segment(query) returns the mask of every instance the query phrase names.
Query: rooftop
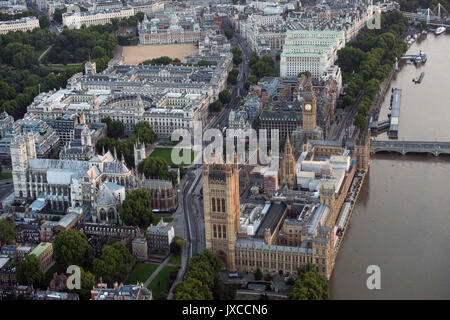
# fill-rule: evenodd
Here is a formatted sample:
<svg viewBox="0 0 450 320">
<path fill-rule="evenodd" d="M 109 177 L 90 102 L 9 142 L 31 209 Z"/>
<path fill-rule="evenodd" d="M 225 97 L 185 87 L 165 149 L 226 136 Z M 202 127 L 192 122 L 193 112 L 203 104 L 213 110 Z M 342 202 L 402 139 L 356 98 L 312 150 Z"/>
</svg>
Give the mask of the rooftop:
<svg viewBox="0 0 450 320">
<path fill-rule="evenodd" d="M 33 249 L 30 254 L 33 254 L 37 256 L 38 257 L 43 253 L 50 247 L 52 246 L 52 244 L 48 242 L 40 242 L 38 246 Z"/>
</svg>

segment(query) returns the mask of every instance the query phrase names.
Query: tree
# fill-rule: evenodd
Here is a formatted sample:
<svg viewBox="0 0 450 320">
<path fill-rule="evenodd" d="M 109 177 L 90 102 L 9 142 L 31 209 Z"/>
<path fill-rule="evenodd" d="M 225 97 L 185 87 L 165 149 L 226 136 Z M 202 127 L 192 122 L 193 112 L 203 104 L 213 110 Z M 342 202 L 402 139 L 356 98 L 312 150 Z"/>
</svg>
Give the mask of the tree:
<svg viewBox="0 0 450 320">
<path fill-rule="evenodd" d="M 209 61 L 202 59 L 198 61 L 197 65 L 201 67 L 204 66 L 208 67 L 212 65 L 213 64 Z"/>
<path fill-rule="evenodd" d="M 315 268 L 311 268 L 311 270 L 304 272 L 299 272 L 299 276 L 294 285 L 289 295 L 289 298 L 295 300 L 326 300 L 329 298 L 328 289 L 328 285 L 327 281 L 325 277 L 318 274 Z"/>
<path fill-rule="evenodd" d="M 219 99 L 222 104 L 226 104 L 232 101 L 232 96 L 229 90 L 225 89 L 219 93 Z"/>
<path fill-rule="evenodd" d="M 2 245 L 7 243 L 13 240 L 15 240 L 17 234 L 16 227 L 15 223 L 9 219 L 5 218 L 5 219 L 0 220 L 0 242 Z"/>
<path fill-rule="evenodd" d="M 140 142 L 142 142 L 146 144 L 155 142 L 157 137 L 156 133 L 155 133 L 150 125 L 147 121 L 139 121 L 134 127 L 135 135 L 136 135 Z"/>
<path fill-rule="evenodd" d="M 208 250 L 206 250 L 200 254 L 196 254 L 190 261 L 187 270 L 187 277 L 185 281 L 179 283 L 174 289 L 174 298 L 177 300 L 188 300 L 192 299 L 201 300 L 209 300 L 213 298 L 213 293 L 215 290 L 217 294 L 222 291 L 220 287 L 219 278 L 219 272 L 222 267 L 222 262 Z"/>
<path fill-rule="evenodd" d="M 100 46 L 95 46 L 92 50 L 92 58 L 94 59 L 99 58 L 103 58 L 101 57 L 107 56 L 107 53 L 105 49 Z"/>
<path fill-rule="evenodd" d="M 157 157 L 147 157 L 139 163 L 138 168 L 139 173 L 143 173 L 146 178 L 161 179 L 166 180 L 171 177 L 169 171 L 167 162 L 163 158 Z"/>
<path fill-rule="evenodd" d="M 95 278 L 94 274 L 89 271 L 86 271 L 82 268 L 80 268 L 80 280 L 81 288 L 79 289 L 67 290 L 70 292 L 77 293 L 79 294 L 81 299 L 84 300 L 89 300 L 91 297 L 91 291 L 92 289 L 95 285 Z"/>
<path fill-rule="evenodd" d="M 112 119 L 108 117 L 103 119 L 102 118 L 102 122 L 107 124 L 107 127 L 108 137 L 113 138 L 120 138 L 124 133 L 125 128 L 122 122 L 118 120 L 110 120 Z"/>
<path fill-rule="evenodd" d="M 216 279 L 216 282 L 213 289 L 213 296 L 214 300 L 234 300 L 236 291 L 233 287 L 225 285 L 223 281 L 220 279 Z"/>
<path fill-rule="evenodd" d="M 235 45 L 232 49 L 233 59 L 233 63 L 237 65 L 241 63 L 242 61 L 242 52 L 240 48 L 236 46 Z"/>
<path fill-rule="evenodd" d="M 252 66 L 259 61 L 259 57 L 257 53 L 256 52 L 252 52 L 249 59 L 249 64 L 250 68 Z"/>
<path fill-rule="evenodd" d="M 216 100 L 216 101 L 210 104 L 209 106 L 209 110 L 212 112 L 220 112 L 222 110 L 223 106 L 222 102 L 221 102 L 218 100 Z"/>
<path fill-rule="evenodd" d="M 343 48 L 338 51 L 338 63 L 342 70 L 350 73 L 354 71 L 357 72 L 360 70 L 360 63 L 366 58 L 366 54 L 360 49 L 349 46 Z"/>
<path fill-rule="evenodd" d="M 102 253 L 100 259 L 95 259 L 93 263 L 93 269 L 95 274 L 109 284 L 111 284 L 116 281 L 121 282 L 125 280 L 131 267 L 132 256 L 128 249 L 122 242 L 117 242 L 112 245 L 105 245 L 102 249 Z"/>
<path fill-rule="evenodd" d="M 176 235 L 170 244 L 170 252 L 175 255 L 180 255 L 184 246 L 184 240 L 180 236 Z"/>
<path fill-rule="evenodd" d="M 39 17 L 39 25 L 41 29 L 45 29 L 49 27 L 50 26 L 50 22 L 48 18 L 49 17 L 44 16 L 40 16 L 42 17 Z"/>
<path fill-rule="evenodd" d="M 142 22 L 144 20 L 145 14 L 144 12 L 140 12 L 140 11 L 135 14 L 135 15 L 139 21 L 140 22 Z"/>
<path fill-rule="evenodd" d="M 119 212 L 120 217 L 124 223 L 129 226 L 138 226 L 141 228 L 146 228 L 152 223 L 153 219 L 153 215 L 151 207 L 150 193 L 146 190 L 140 189 L 135 189 L 128 194 L 120 207 Z"/>
<path fill-rule="evenodd" d="M 251 74 L 247 79 L 244 84 L 245 89 L 247 90 L 249 89 L 251 85 L 256 85 L 258 83 L 258 79 L 255 75 Z"/>
<path fill-rule="evenodd" d="M 228 29 L 224 31 L 224 33 L 228 40 L 231 40 L 233 37 L 233 32 L 229 29 Z"/>
<path fill-rule="evenodd" d="M 367 120 L 364 114 L 360 113 L 357 113 L 354 118 L 354 125 L 363 131 L 366 129 L 367 125 Z"/>
<path fill-rule="evenodd" d="M 59 9 L 61 8 L 56 8 L 53 15 L 53 18 L 56 22 L 61 23 L 62 23 L 62 14 L 67 12 L 67 8 Z"/>
<path fill-rule="evenodd" d="M 236 85 L 237 83 L 237 77 L 231 74 L 230 73 L 227 79 L 227 82 L 232 85 Z"/>
<path fill-rule="evenodd" d="M 260 269 L 258 268 L 257 268 L 254 273 L 254 279 L 257 280 L 257 281 L 262 279 L 263 277 L 263 275 Z"/>
<path fill-rule="evenodd" d="M 93 250 L 89 243 L 88 243 L 86 235 L 82 232 L 72 229 L 67 231 L 63 231 L 58 234 L 53 242 L 54 255 L 55 261 L 59 264 L 65 269 L 70 265 L 77 265 L 81 267 L 90 267 L 92 261 L 93 255 Z"/>
<path fill-rule="evenodd" d="M 175 286 L 173 291 L 175 300 L 211 300 L 212 296 L 211 292 L 205 286 L 201 281 L 188 277 L 186 280 L 179 283 Z"/>
<path fill-rule="evenodd" d="M 229 73 L 228 77 L 227 82 L 232 85 L 236 85 L 237 83 L 237 78 L 239 74 L 239 70 L 235 68 L 233 68 Z"/>
<path fill-rule="evenodd" d="M 29 254 L 18 263 L 16 269 L 16 278 L 18 283 L 24 285 L 37 287 L 41 285 L 44 279 L 44 274 L 41 268 L 41 263 L 37 256 L 33 254 Z"/>
</svg>

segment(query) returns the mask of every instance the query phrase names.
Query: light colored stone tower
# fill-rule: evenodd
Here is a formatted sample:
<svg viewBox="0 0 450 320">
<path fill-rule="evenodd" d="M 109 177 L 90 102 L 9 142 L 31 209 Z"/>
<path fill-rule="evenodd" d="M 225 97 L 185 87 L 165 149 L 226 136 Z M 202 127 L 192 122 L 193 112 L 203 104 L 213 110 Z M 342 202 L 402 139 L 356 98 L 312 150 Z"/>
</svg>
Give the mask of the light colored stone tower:
<svg viewBox="0 0 450 320">
<path fill-rule="evenodd" d="M 91 133 L 88 126 L 86 125 L 84 125 L 81 134 L 81 142 L 82 146 L 88 147 L 92 147 L 92 138 Z"/>
<path fill-rule="evenodd" d="M 138 140 L 136 144 L 135 142 L 134 149 L 135 168 L 137 170 L 139 164 L 142 160 L 146 158 L 146 154 L 145 143 L 141 143 L 138 138 Z"/>
<path fill-rule="evenodd" d="M 226 269 L 232 271 L 236 271 L 235 260 L 235 248 L 237 235 L 240 227 L 240 209 L 239 186 L 239 172 L 236 153 L 234 156 L 234 160 L 232 164 L 225 164 L 222 158 L 212 164 L 203 163 L 203 186 L 204 208 L 205 230 L 206 248 L 222 260 Z"/>
<path fill-rule="evenodd" d="M 304 130 L 311 130 L 311 131 L 315 129 L 317 125 L 317 115 L 316 98 L 311 81 L 309 78 L 306 87 L 307 91 L 302 94 L 303 99 L 302 104 L 302 126 Z"/>
<path fill-rule="evenodd" d="M 34 137 L 32 133 L 28 133 L 11 138 L 10 148 L 12 167 L 12 172 L 14 188 L 15 198 L 24 198 L 28 196 L 27 187 L 27 178 L 29 158 L 30 159 L 36 158 L 36 151 L 35 146 Z"/>
<path fill-rule="evenodd" d="M 35 141 L 34 136 L 32 132 L 27 132 L 24 137 L 25 141 L 26 141 L 26 145 L 28 158 L 33 159 L 37 158 L 36 152 Z"/>
<path fill-rule="evenodd" d="M 295 159 L 293 154 L 293 150 L 291 145 L 289 135 L 287 135 L 286 143 L 285 144 L 283 156 L 280 163 L 280 186 L 288 185 L 290 189 L 294 189 L 296 185 L 296 164 Z"/>
</svg>

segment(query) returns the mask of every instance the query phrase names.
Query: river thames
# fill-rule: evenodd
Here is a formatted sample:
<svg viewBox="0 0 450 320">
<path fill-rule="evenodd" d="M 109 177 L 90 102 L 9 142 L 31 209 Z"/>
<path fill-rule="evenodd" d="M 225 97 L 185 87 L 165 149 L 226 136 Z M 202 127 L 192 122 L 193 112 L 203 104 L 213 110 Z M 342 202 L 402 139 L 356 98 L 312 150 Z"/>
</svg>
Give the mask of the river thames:
<svg viewBox="0 0 450 320">
<path fill-rule="evenodd" d="M 401 156 L 397 154 L 384 154 L 371 157 L 371 165 L 335 264 L 334 272 L 330 281 L 330 299 L 450 299 L 450 277 L 448 273 L 450 269 L 450 156 L 415 155 Z M 424 65 L 417 67 L 412 64 L 403 64 L 391 83 L 391 87 L 402 89 L 402 97 L 399 127 L 399 140 L 412 141 L 450 141 L 450 32 L 437 36 L 429 32 L 426 38 L 417 40 L 408 50 L 407 54 L 418 54 L 420 49 L 427 54 L 428 61 Z M 378 265 L 381 270 L 381 290 L 369 290 L 366 285 L 367 277 L 366 270 L 369 265 Z M 378 120 L 387 119 L 390 92 L 387 93 Z M 413 84 L 412 79 L 418 77 L 422 71 L 426 74 L 421 84 Z M 376 140 L 388 140 L 386 133 L 378 136 Z"/>
</svg>

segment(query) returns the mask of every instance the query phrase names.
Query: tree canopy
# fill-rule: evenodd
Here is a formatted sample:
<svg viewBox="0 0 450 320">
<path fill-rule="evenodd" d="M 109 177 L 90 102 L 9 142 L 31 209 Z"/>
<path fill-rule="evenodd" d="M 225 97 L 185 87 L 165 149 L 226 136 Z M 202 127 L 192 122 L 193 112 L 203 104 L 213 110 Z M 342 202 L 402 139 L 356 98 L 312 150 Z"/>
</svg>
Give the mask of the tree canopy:
<svg viewBox="0 0 450 320">
<path fill-rule="evenodd" d="M 102 277 L 103 281 L 111 285 L 115 282 L 123 282 L 126 278 L 131 267 L 132 256 L 128 249 L 122 242 L 117 242 L 112 245 L 105 245 L 102 249 L 102 253 L 100 259 L 95 259 L 93 262 L 93 268 L 94 272 L 98 277 Z"/>
<path fill-rule="evenodd" d="M 60 35 L 50 32 L 48 28 L 42 29 L 37 28 L 30 32 L 10 32 L 6 34 L 0 35 L 0 46 L 4 49 L 0 51 L 0 62 L 2 66 L 0 73 L 0 103 L 1 111 L 6 111 L 16 119 L 20 118 L 26 111 L 26 107 L 30 104 L 38 93 L 66 86 L 67 80 L 74 74 L 84 70 L 82 65 L 67 65 L 62 68 L 61 64 L 74 63 L 79 63 L 89 60 L 89 55 L 96 56 L 107 53 L 101 57 L 95 59 L 98 72 L 103 70 L 112 56 L 116 46 L 116 39 L 108 33 L 108 27 L 100 26 L 91 26 L 93 27 L 76 30 L 65 29 Z M 40 55 L 51 46 L 50 50 L 38 61 Z M 45 17 L 41 17 L 41 25 L 46 24 Z M 57 67 L 48 63 L 57 64 Z"/>
<path fill-rule="evenodd" d="M 140 139 L 138 140 L 146 144 L 153 143 L 156 141 L 157 136 L 153 129 L 147 121 L 139 121 L 134 127 L 136 139 Z"/>
<path fill-rule="evenodd" d="M 256 78 L 256 82 L 251 84 L 256 84 L 259 79 L 266 76 L 274 77 L 278 75 L 278 72 L 276 68 L 275 63 L 271 55 L 265 55 L 260 57 L 253 51 L 249 60 L 249 64 L 252 76 L 253 74 Z M 251 76 L 246 80 L 248 81 Z"/>
<path fill-rule="evenodd" d="M 228 83 L 232 85 L 236 85 L 237 83 L 237 78 L 239 74 L 239 70 L 235 68 L 233 68 L 229 73 L 227 80 Z"/>
<path fill-rule="evenodd" d="M 232 95 L 228 89 L 225 89 L 219 93 L 219 99 L 222 104 L 228 104 L 232 99 Z"/>
<path fill-rule="evenodd" d="M 15 240 L 17 233 L 16 226 L 14 222 L 8 219 L 3 219 L 1 220 L 0 221 L 0 242 L 2 245 L 7 243 L 13 240 Z"/>
<path fill-rule="evenodd" d="M 172 178 L 168 168 L 167 162 L 163 158 L 157 157 L 153 157 L 149 156 L 140 162 L 138 169 L 139 173 L 143 173 L 146 178 L 160 179 L 167 180 Z"/>
<path fill-rule="evenodd" d="M 181 63 L 181 61 L 177 58 L 175 58 L 173 59 L 167 56 L 161 56 L 161 57 L 143 61 L 141 64 L 144 65 L 166 65 L 174 63 Z"/>
<path fill-rule="evenodd" d="M 233 38 L 233 34 L 232 30 L 228 29 L 227 28 L 224 32 L 225 35 L 228 40 L 231 40 Z"/>
<path fill-rule="evenodd" d="M 80 280 L 81 288 L 79 289 L 68 290 L 69 292 L 78 293 L 80 297 L 81 300 L 89 300 L 91 297 L 91 291 L 93 287 L 94 287 L 96 283 L 94 274 L 89 271 L 86 271 L 82 268 L 80 268 Z"/>
<path fill-rule="evenodd" d="M 28 254 L 17 264 L 16 269 L 16 279 L 19 284 L 24 285 L 37 287 L 41 285 L 44 279 L 44 274 L 41 268 L 41 263 L 37 256 L 33 254 Z"/>
<path fill-rule="evenodd" d="M 242 53 L 241 49 L 237 46 L 234 46 L 232 49 L 233 59 L 233 63 L 237 65 L 239 65 L 243 61 L 242 57 Z"/>
<path fill-rule="evenodd" d="M 60 232 L 55 238 L 53 242 L 54 256 L 55 261 L 65 269 L 70 265 L 75 265 L 86 268 L 90 267 L 93 257 L 93 250 L 89 243 L 88 243 L 86 235 L 82 232 L 72 229 L 69 230 Z"/>
<path fill-rule="evenodd" d="M 217 100 L 215 101 L 209 105 L 209 110 L 212 112 L 220 112 L 222 110 L 223 106 L 222 102 L 219 100 Z"/>
<path fill-rule="evenodd" d="M 298 278 L 295 283 L 289 295 L 289 298 L 295 300 L 325 300 L 329 299 L 328 287 L 328 283 L 326 278 L 318 274 L 314 266 L 308 266 L 302 270 L 298 270 Z"/>
<path fill-rule="evenodd" d="M 175 300 L 189 300 L 193 299 L 200 300 L 225 299 L 233 299 L 234 295 L 234 290 L 224 285 L 222 281 L 219 277 L 219 272 L 223 265 L 221 261 L 209 251 L 205 250 L 203 253 L 195 255 L 190 261 L 187 268 L 187 276 L 185 281 L 179 283 L 175 286 L 173 291 Z"/>
<path fill-rule="evenodd" d="M 120 120 L 113 120 L 109 117 L 102 119 L 102 122 L 107 124 L 107 129 L 108 137 L 113 138 L 119 138 L 123 136 L 125 130 L 125 126 L 123 124 Z"/>
<path fill-rule="evenodd" d="M 180 255 L 184 246 L 184 240 L 180 236 L 176 235 L 170 244 L 170 252 L 175 255 Z"/>
<path fill-rule="evenodd" d="M 360 31 L 355 39 L 351 41 L 343 48 L 338 51 L 338 64 L 341 68 L 343 72 L 343 81 L 346 86 L 344 100 L 344 105 L 351 105 L 361 93 L 364 95 L 358 108 L 358 112 L 354 118 L 354 123 L 360 130 L 366 130 L 367 126 L 367 115 L 381 83 L 390 73 L 395 62 L 406 51 L 406 46 L 404 42 L 401 38 L 402 34 L 408 29 L 408 20 L 400 11 L 397 11 L 381 15 L 381 29 L 369 29 L 366 27 Z"/>
<path fill-rule="evenodd" d="M 121 205 L 119 210 L 119 214 L 121 219 L 123 223 L 129 226 L 138 226 L 141 228 L 147 228 L 153 221 L 153 215 L 151 205 L 150 194 L 147 190 L 139 189 L 135 189 L 127 194 L 125 199 Z"/>
</svg>

